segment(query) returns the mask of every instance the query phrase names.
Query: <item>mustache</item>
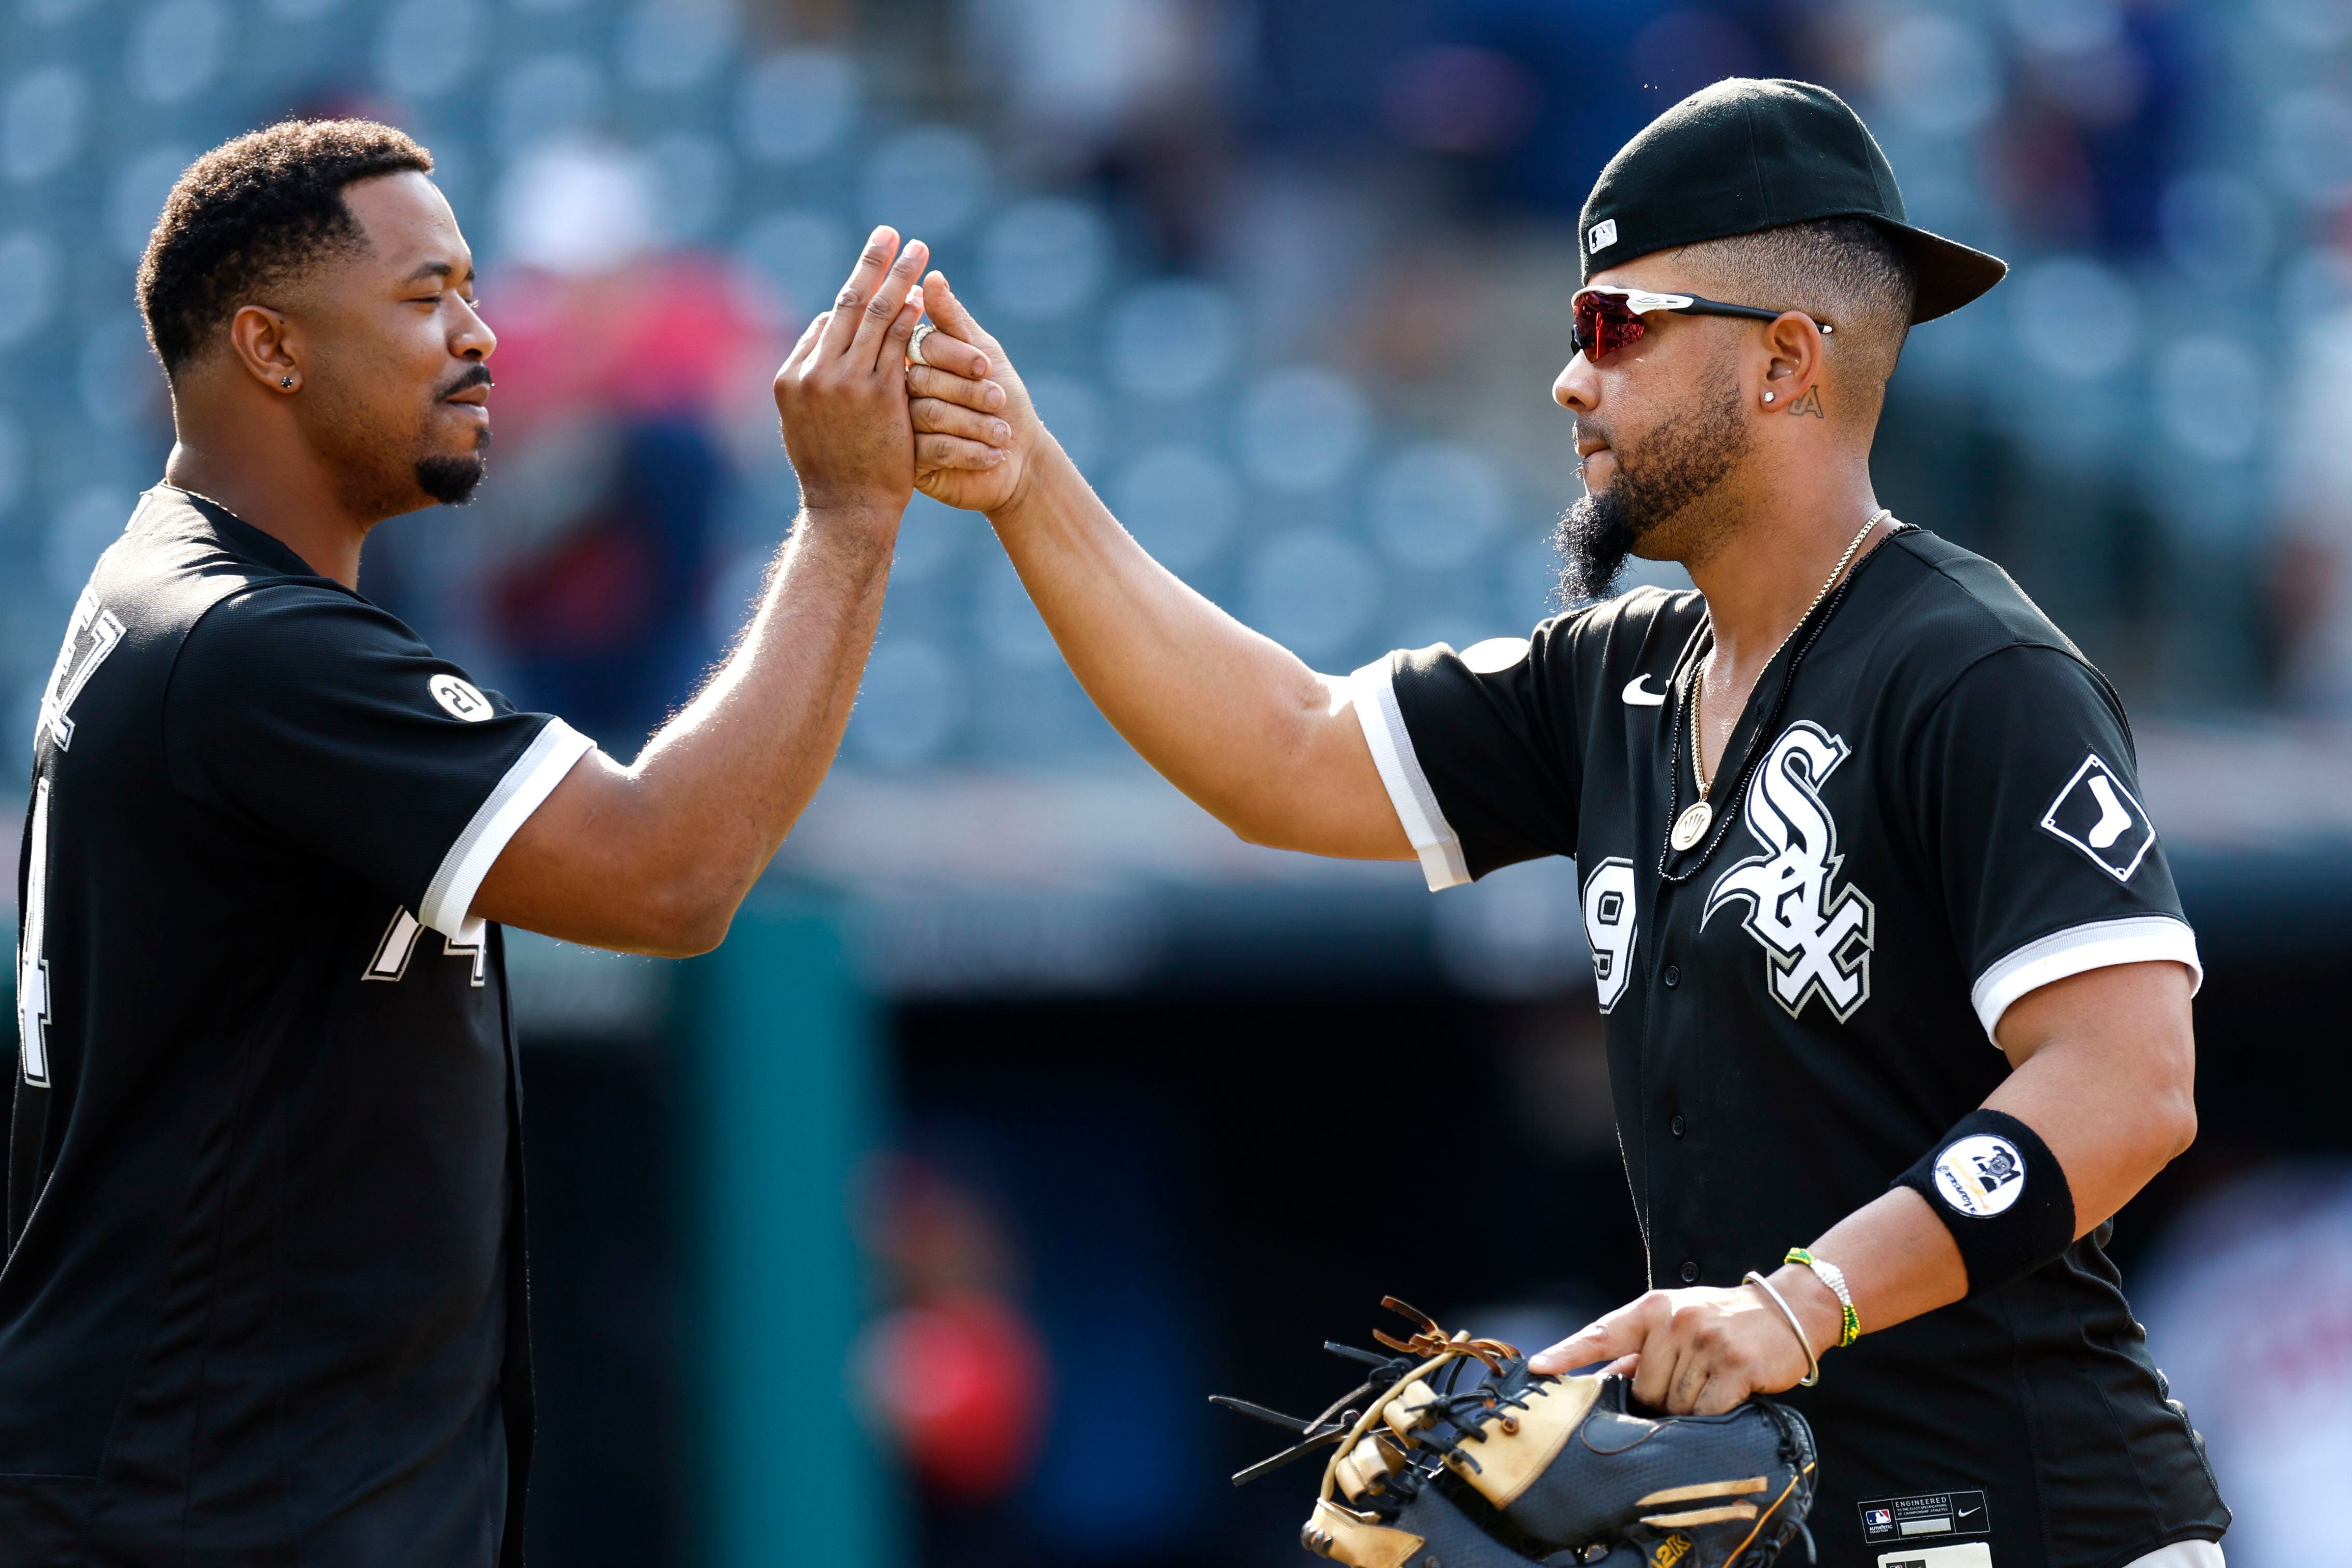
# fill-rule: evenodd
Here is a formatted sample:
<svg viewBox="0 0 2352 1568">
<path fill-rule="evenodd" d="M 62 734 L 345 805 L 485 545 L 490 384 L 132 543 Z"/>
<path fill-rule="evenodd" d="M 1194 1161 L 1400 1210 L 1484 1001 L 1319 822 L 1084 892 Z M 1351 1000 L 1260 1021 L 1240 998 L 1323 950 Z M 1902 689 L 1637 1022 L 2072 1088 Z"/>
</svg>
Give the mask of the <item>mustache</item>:
<svg viewBox="0 0 2352 1568">
<path fill-rule="evenodd" d="M 437 390 L 435 395 L 435 401 L 444 401 L 450 397 L 477 386 L 488 388 L 495 387 L 495 382 L 486 364 L 475 362 L 460 372 L 446 385 Z"/>
</svg>

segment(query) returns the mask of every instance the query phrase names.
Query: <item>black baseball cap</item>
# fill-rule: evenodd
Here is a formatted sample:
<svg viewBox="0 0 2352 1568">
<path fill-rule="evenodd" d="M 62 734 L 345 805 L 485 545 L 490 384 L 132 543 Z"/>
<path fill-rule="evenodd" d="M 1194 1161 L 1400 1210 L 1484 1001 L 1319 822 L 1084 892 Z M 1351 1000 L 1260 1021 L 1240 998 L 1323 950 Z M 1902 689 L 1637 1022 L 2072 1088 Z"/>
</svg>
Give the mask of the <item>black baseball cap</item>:
<svg viewBox="0 0 2352 1568">
<path fill-rule="evenodd" d="M 1916 279 L 1914 324 L 1948 313 L 1992 288 L 2009 270 L 2004 260 L 1909 225 L 1898 184 L 1885 154 L 1858 115 L 1830 89 L 1798 80 L 1733 78 L 1715 82 L 1666 110 L 1619 151 L 1603 169 L 1580 214 L 1581 278 L 1588 281 L 1594 270 L 1663 249 L 1820 219 L 1855 215 L 1874 221 L 1908 251 Z"/>
</svg>

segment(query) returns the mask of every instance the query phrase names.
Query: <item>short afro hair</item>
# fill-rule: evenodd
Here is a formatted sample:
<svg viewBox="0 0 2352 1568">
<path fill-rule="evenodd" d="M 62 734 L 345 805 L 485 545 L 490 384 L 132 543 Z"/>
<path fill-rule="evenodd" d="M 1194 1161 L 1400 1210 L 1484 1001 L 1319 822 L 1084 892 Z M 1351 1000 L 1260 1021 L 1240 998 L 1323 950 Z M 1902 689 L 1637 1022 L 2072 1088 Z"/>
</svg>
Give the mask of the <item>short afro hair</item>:
<svg viewBox="0 0 2352 1568">
<path fill-rule="evenodd" d="M 341 194 L 354 182 L 403 172 L 431 172 L 432 155 L 405 133 L 388 125 L 360 120 L 289 120 L 234 139 L 199 158 L 184 171 L 170 193 L 147 245 L 137 276 L 137 295 L 151 343 L 169 375 L 197 359 L 236 309 L 332 250 L 356 247 L 362 236 Z"/>
</svg>

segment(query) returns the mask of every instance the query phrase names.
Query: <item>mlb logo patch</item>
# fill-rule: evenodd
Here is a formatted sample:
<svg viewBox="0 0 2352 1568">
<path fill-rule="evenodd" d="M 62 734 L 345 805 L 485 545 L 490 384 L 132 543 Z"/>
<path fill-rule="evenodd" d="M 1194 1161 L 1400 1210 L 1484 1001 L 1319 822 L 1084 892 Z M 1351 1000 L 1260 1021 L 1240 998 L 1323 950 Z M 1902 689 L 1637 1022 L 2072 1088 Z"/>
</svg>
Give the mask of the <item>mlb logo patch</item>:
<svg viewBox="0 0 2352 1568">
<path fill-rule="evenodd" d="M 2069 843 L 2121 883 L 2129 881 L 2157 840 L 2151 819 L 2103 758 L 2091 752 L 2051 803 L 2039 825 L 2045 831 Z"/>
<path fill-rule="evenodd" d="M 1596 254 L 1615 243 L 1618 237 L 1618 226 L 1615 219 L 1603 219 L 1592 226 L 1588 235 L 1588 250 L 1590 254 Z"/>
<path fill-rule="evenodd" d="M 1864 1521 L 1867 1528 L 1874 1529 L 1886 1529 L 1893 1523 L 1891 1511 L 1885 1509 L 1868 1509 L 1864 1512 Z"/>
</svg>

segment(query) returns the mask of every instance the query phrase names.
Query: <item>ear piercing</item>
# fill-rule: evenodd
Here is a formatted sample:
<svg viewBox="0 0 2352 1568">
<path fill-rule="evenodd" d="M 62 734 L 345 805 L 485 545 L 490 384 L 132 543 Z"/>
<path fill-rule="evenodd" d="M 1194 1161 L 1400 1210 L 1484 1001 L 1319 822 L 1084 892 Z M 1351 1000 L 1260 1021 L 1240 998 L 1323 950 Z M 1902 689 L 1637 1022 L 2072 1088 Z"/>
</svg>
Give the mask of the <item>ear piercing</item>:
<svg viewBox="0 0 2352 1568">
<path fill-rule="evenodd" d="M 1776 394 L 1769 391 L 1763 393 L 1763 402 L 1769 403 L 1775 401 Z"/>
<path fill-rule="evenodd" d="M 281 376 L 280 385 L 282 389 L 291 390 L 295 384 L 293 379 L 290 375 Z"/>
</svg>

